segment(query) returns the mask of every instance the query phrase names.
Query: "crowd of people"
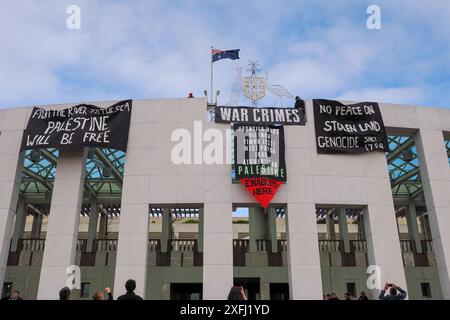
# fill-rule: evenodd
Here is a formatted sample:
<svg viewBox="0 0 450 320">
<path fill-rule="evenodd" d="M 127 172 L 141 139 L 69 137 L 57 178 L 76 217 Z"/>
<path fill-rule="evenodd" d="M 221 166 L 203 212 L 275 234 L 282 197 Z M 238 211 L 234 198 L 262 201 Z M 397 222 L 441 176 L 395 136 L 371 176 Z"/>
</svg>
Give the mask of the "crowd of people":
<svg viewBox="0 0 450 320">
<path fill-rule="evenodd" d="M 406 291 L 401 288 L 393 283 L 386 283 L 383 290 L 380 291 L 379 298 L 381 300 L 404 300 L 407 295 Z M 323 300 L 329 301 L 333 301 L 340 300 L 334 292 L 330 293 L 332 294 L 323 295 Z M 357 300 L 362 301 L 366 301 L 370 300 L 363 290 Z M 349 293 L 344 293 L 344 300 L 353 300 Z"/>
<path fill-rule="evenodd" d="M 392 283 L 386 283 L 383 290 L 381 290 L 379 297 L 380 300 L 404 300 L 407 295 L 406 291 Z M 130 278 L 125 284 L 126 293 L 118 297 L 117 300 L 144 300 L 139 295 L 135 294 L 136 285 L 136 281 Z M 248 300 L 244 288 L 241 286 L 233 286 L 230 290 L 227 299 L 230 300 Z M 96 291 L 93 295 L 92 300 L 114 300 L 110 287 L 106 287 L 103 291 Z M 72 290 L 68 287 L 63 287 L 59 293 L 59 300 L 72 300 Z M 1 299 L 2 300 L 23 300 L 18 290 L 14 290 L 12 294 Z M 330 294 L 323 295 L 323 300 L 330 301 L 335 301 L 340 300 L 334 291 Z M 369 299 L 365 292 L 363 290 L 357 300 L 363 301 Z M 349 293 L 344 293 L 344 300 L 352 300 L 352 299 Z"/>
<path fill-rule="evenodd" d="M 135 294 L 136 285 L 136 281 L 132 279 L 128 279 L 125 284 L 126 293 L 118 297 L 117 300 L 144 300 L 139 295 Z M 110 288 L 106 287 L 103 291 L 96 291 L 93 296 L 93 300 L 114 300 Z M 71 295 L 72 293 L 69 287 L 65 287 L 60 290 L 59 295 L 59 300 L 71 300 Z"/>
<path fill-rule="evenodd" d="M 341 300 L 337 297 L 336 293 L 332 292 L 331 294 L 323 295 L 323 300 L 330 301 L 334 301 Z M 359 298 L 356 300 L 360 300 L 362 301 L 366 300 L 370 300 L 364 291 L 362 293 L 361 291 Z M 344 299 L 343 300 L 354 300 L 350 297 L 352 296 L 348 293 L 345 293 L 344 295 Z"/>
</svg>

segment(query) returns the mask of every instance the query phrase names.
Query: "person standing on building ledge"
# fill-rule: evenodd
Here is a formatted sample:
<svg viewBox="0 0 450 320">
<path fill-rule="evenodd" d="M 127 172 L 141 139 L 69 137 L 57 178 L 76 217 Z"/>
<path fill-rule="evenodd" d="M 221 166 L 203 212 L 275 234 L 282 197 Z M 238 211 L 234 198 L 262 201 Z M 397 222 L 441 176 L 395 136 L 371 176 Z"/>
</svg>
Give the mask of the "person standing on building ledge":
<svg viewBox="0 0 450 320">
<path fill-rule="evenodd" d="M 302 99 L 298 96 L 296 96 L 295 99 L 295 103 L 294 107 L 297 109 L 300 109 L 304 114 L 305 108 L 305 103 L 303 99 Z"/>
<path fill-rule="evenodd" d="M 407 294 L 404 290 L 394 284 L 390 283 L 386 283 L 384 289 L 380 291 L 379 299 L 382 300 L 403 300 L 406 298 Z M 386 296 L 385 294 L 388 288 L 389 290 L 389 295 Z"/>
<path fill-rule="evenodd" d="M 122 295 L 117 298 L 117 300 L 143 300 L 142 297 L 139 296 L 134 293 L 135 287 L 136 289 L 136 284 L 135 280 L 131 279 L 129 279 L 125 284 L 126 292 L 127 290 L 126 294 Z"/>
</svg>

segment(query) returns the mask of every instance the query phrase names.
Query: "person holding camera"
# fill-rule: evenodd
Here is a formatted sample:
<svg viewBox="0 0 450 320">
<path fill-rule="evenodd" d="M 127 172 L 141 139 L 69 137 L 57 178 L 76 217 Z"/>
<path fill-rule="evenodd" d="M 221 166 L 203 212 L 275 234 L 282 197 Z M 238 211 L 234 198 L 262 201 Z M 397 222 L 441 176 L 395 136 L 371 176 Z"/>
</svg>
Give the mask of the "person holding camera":
<svg viewBox="0 0 450 320">
<path fill-rule="evenodd" d="M 406 291 L 392 283 L 386 283 L 384 289 L 380 291 L 379 299 L 382 300 L 403 300 L 405 299 L 407 295 Z M 388 289 L 389 289 L 389 295 L 385 295 L 385 294 Z"/>
</svg>

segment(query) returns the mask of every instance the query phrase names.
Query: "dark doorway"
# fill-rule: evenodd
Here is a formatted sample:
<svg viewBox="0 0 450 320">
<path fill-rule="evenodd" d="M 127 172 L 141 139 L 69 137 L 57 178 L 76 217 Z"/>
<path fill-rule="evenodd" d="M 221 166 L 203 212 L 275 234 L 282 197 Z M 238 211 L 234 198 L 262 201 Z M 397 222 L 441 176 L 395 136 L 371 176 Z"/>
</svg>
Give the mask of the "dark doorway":
<svg viewBox="0 0 450 320">
<path fill-rule="evenodd" d="M 286 283 L 270 283 L 270 300 L 289 300 L 289 285 Z"/>
<path fill-rule="evenodd" d="M 13 284 L 12 282 L 4 282 L 3 285 L 2 293 L 0 298 L 7 297 L 5 296 L 10 296 L 12 292 L 12 288 Z"/>
<path fill-rule="evenodd" d="M 170 287 L 171 295 L 171 300 L 201 300 L 202 298 L 202 283 L 171 283 Z"/>
<path fill-rule="evenodd" d="M 260 279 L 258 278 L 234 278 L 234 285 L 237 286 L 242 286 L 244 289 L 246 293 L 248 300 L 260 300 Z"/>
</svg>

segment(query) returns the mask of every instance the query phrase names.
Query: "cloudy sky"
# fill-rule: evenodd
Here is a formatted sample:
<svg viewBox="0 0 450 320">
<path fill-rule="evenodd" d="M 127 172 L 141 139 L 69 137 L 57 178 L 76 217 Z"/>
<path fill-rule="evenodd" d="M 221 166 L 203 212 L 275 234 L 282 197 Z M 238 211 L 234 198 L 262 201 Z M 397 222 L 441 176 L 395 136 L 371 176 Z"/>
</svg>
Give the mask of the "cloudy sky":
<svg viewBox="0 0 450 320">
<path fill-rule="evenodd" d="M 143 98 L 185 97 L 189 91 L 196 96 L 203 96 L 203 90 L 209 88 L 210 70 L 210 45 L 222 49 L 240 49 L 240 60 L 220 60 L 214 64 L 215 88 L 221 90 L 220 103 L 228 103 L 231 88 L 236 78 L 236 67 L 243 67 L 245 71 L 249 59 L 258 60 L 268 73 L 269 83 L 282 85 L 293 94 L 308 98 L 321 98 L 378 101 L 450 108 L 450 0 L 403 0 L 265 1 L 261 0 L 233 1 L 166 1 L 132 0 L 128 1 L 58 0 L 0 0 L 0 108 L 58 103 Z M 366 27 L 367 7 L 373 3 L 381 8 L 381 30 L 370 30 Z M 67 14 L 66 10 L 69 5 L 78 5 L 81 10 L 81 30 L 71 30 L 66 27 Z M 273 104 L 275 99 L 269 96 L 264 103 Z"/>
</svg>

